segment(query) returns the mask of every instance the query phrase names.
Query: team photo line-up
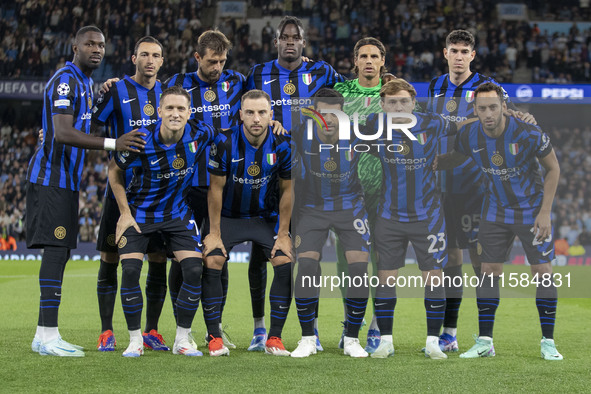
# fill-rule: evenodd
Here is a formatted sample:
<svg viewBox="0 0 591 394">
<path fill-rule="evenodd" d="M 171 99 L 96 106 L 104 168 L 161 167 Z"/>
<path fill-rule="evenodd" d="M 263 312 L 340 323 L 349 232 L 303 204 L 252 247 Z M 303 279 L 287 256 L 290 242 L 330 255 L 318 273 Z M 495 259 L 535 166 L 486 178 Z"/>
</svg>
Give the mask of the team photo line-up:
<svg viewBox="0 0 591 394">
<path fill-rule="evenodd" d="M 463 292 L 462 251 L 467 249 L 479 284 L 476 288 L 479 332 L 472 347 L 460 354 L 461 358 L 494 357 L 493 327 L 500 296 L 499 279 L 516 235 L 521 240 L 534 276 L 544 278 L 536 283 L 536 301 L 542 334 L 540 355 L 546 360 L 563 360 L 553 340 L 558 294 L 551 275 L 554 249 L 550 215 L 560 171 L 552 145 L 531 114 L 519 111 L 496 81 L 469 69 L 475 55 L 473 34 L 463 30 L 450 31 L 443 50 L 450 72 L 431 80 L 427 103 L 418 104 L 413 85 L 385 71 L 386 48 L 377 38 L 361 38 L 354 47 L 354 79 L 347 80 L 326 63 L 301 57 L 306 43 L 304 26 L 298 18 L 287 16 L 278 24 L 274 41 L 278 59 L 253 66 L 247 77 L 224 67 L 232 43 L 219 31 L 210 29 L 198 36 L 195 55 L 197 71 L 177 74 L 162 83 L 156 77 L 164 61 L 162 44 L 150 35 L 137 40 L 132 57 L 136 74 L 106 81 L 95 101 L 91 76 L 104 59 L 105 37 L 99 28 L 87 25 L 78 31 L 72 46 L 74 58 L 54 74 L 44 90 L 42 138 L 30 162 L 27 177 L 27 247 L 44 249 L 39 274 L 40 295 L 39 318 L 31 349 L 41 355 L 83 357 L 83 349 L 62 339 L 57 326 L 64 270 L 72 249 L 77 246 L 79 188 L 86 149 L 109 150 L 108 188 L 104 203 L 97 246 L 100 256 L 97 289 L 101 327 L 98 351 L 115 351 L 112 316 L 118 290 L 130 338 L 123 357 L 140 357 L 146 349 L 170 351 L 157 327 L 168 290 L 177 326 L 172 354 L 202 356 L 191 334 L 191 325 L 201 302 L 210 357 L 226 355 L 234 348 L 221 323 L 228 290 L 228 255 L 233 246 L 251 240 L 253 248 L 248 274 L 255 330 L 248 350 L 279 356 L 307 357 L 323 350 L 317 331 L 321 251 L 331 229 L 336 234 L 337 268 L 353 285 L 341 286 L 345 322 L 339 346 L 347 356 L 385 358 L 394 355 L 392 332 L 398 270 L 403 267 L 409 242 L 413 245 L 423 280 L 427 333 L 423 354 L 432 359 L 447 359 L 447 352 L 458 352 L 457 323 Z M 281 335 L 293 298 L 303 337 L 293 351 L 286 350 Z M 272 266 L 269 331 L 264 319 L 268 260 Z M 365 320 L 369 300 L 372 311 L 365 348 L 359 343 L 359 331 Z M 149 262 L 144 293 L 139 280 L 145 254 Z M 371 287 L 366 281 L 370 262 L 378 280 Z M 376 134 L 391 125 L 386 142 Z M 120 285 L 116 274 L 120 260 L 122 269 Z M 145 298 L 146 322 L 141 330 Z M 351 147 L 369 146 L 361 153 Z M 303 98 L 312 105 L 299 107 Z M 167 274 L 167 258 L 173 259 Z"/>
</svg>

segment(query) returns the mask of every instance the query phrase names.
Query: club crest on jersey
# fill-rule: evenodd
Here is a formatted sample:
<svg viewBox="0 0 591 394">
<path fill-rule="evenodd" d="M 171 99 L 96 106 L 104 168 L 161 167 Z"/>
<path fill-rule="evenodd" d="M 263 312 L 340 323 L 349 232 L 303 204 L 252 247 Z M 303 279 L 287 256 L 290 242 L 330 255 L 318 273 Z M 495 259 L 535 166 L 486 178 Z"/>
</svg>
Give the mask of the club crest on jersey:
<svg viewBox="0 0 591 394">
<path fill-rule="evenodd" d="M 211 102 L 215 100 L 217 96 L 216 97 L 216 93 L 212 90 L 207 90 L 204 94 L 204 96 L 203 96 L 206 101 Z"/>
<path fill-rule="evenodd" d="M 276 153 L 270 153 L 266 155 L 267 161 L 267 162 L 269 165 L 273 165 L 275 164 L 277 160 L 277 156 Z"/>
<path fill-rule="evenodd" d="M 181 158 L 177 158 L 173 161 L 172 166 L 173 168 L 178 170 L 179 169 L 183 168 L 185 163 L 183 159 Z"/>
<path fill-rule="evenodd" d="M 88 108 L 91 108 L 92 106 L 92 97 L 91 99 L 90 94 L 88 94 L 87 102 Z"/>
<path fill-rule="evenodd" d="M 253 176 L 251 177 L 257 176 L 260 172 L 260 168 L 256 163 L 251 165 L 250 165 L 247 170 L 248 175 Z"/>
<path fill-rule="evenodd" d="M 192 141 L 194 142 L 189 143 L 189 149 L 191 153 L 196 153 L 198 148 L 198 144 L 197 141 Z"/>
<path fill-rule="evenodd" d="M 67 233 L 66 229 L 62 226 L 59 226 L 55 228 L 54 233 L 55 238 L 61 240 L 65 238 Z"/>
<path fill-rule="evenodd" d="M 329 158 L 329 160 L 324 163 L 324 167 L 326 170 L 331 172 L 336 170 L 337 169 L 337 165 L 335 161 L 334 161 Z"/>
<path fill-rule="evenodd" d="M 405 143 L 404 142 L 401 146 L 401 150 L 398 152 L 403 155 L 407 155 L 410 151 L 410 147 Z"/>
<path fill-rule="evenodd" d="M 465 95 L 465 99 L 467 103 L 471 103 L 474 99 L 474 91 L 467 91 Z"/>
<path fill-rule="evenodd" d="M 230 87 L 230 83 L 227 81 L 226 81 L 221 84 L 221 87 L 224 92 L 228 92 L 228 91 Z"/>
<path fill-rule="evenodd" d="M 518 143 L 513 143 L 509 145 L 509 150 L 512 155 L 516 155 L 518 153 L 519 149 Z"/>
<path fill-rule="evenodd" d="M 419 143 L 419 144 L 424 145 L 425 145 L 426 141 L 426 133 L 421 133 L 416 136 Z"/>
<path fill-rule="evenodd" d="M 456 101 L 452 99 L 453 100 L 449 100 L 446 104 L 446 109 L 448 112 L 452 112 L 456 110 L 457 109 L 457 105 Z"/>
<path fill-rule="evenodd" d="M 287 81 L 289 82 L 285 85 L 284 86 L 283 90 L 286 94 L 291 95 L 295 93 L 296 89 L 295 85 L 290 82 L 292 81 Z"/>
<path fill-rule="evenodd" d="M 302 75 L 302 80 L 308 87 L 312 82 L 312 77 L 311 73 L 307 73 Z"/>
<path fill-rule="evenodd" d="M 345 154 L 345 158 L 347 161 L 351 161 L 353 158 L 353 152 L 351 151 L 346 151 Z"/>
<path fill-rule="evenodd" d="M 503 164 L 503 157 L 497 152 L 499 151 L 495 151 L 492 157 L 491 156 L 491 161 L 495 166 L 499 166 Z"/>
<path fill-rule="evenodd" d="M 147 116 L 151 116 L 153 115 L 155 111 L 153 106 L 152 105 L 148 103 L 143 107 L 143 111 Z"/>
</svg>

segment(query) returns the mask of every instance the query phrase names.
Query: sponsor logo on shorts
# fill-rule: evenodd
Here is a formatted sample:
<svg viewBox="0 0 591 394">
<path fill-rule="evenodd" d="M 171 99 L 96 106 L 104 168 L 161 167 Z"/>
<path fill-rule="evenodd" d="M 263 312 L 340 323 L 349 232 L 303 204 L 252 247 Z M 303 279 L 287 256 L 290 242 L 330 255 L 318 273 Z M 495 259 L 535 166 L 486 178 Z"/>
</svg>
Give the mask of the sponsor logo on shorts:
<svg viewBox="0 0 591 394">
<path fill-rule="evenodd" d="M 67 233 L 66 229 L 62 226 L 57 226 L 54 231 L 54 235 L 57 239 L 61 240 L 65 238 Z"/>
</svg>

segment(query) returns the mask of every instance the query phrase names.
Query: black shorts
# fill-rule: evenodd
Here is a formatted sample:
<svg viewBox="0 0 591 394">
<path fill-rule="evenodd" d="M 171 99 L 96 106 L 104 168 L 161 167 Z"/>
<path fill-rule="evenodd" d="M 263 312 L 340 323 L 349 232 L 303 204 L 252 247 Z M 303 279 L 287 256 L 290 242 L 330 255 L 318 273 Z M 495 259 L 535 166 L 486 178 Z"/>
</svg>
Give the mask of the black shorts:
<svg viewBox="0 0 591 394">
<path fill-rule="evenodd" d="M 443 197 L 443 207 L 445 215 L 446 227 L 449 248 L 470 249 L 476 249 L 477 245 L 480 219 L 484 196 L 483 194 L 477 192 L 465 194 L 451 194 L 445 193 Z"/>
<path fill-rule="evenodd" d="M 26 229 L 27 247 L 33 249 L 39 249 L 45 246 L 59 246 L 73 249 L 77 248 L 77 240 L 79 228 L 79 192 L 61 188 L 41 185 L 28 182 L 26 193 Z"/>
<path fill-rule="evenodd" d="M 405 266 L 405 258 L 409 241 L 413 245 L 420 270 L 425 271 L 436 269 L 442 269 L 446 265 L 448 258 L 444 216 L 440 214 L 433 218 L 417 222 L 402 222 L 384 219 L 380 216 L 377 220 L 374 240 L 378 257 L 378 270 L 394 270 Z"/>
<path fill-rule="evenodd" d="M 369 252 L 370 240 L 370 233 L 367 213 L 360 202 L 359 207 L 347 210 L 327 211 L 306 207 L 302 207 L 297 219 L 298 223 L 295 227 L 295 248 L 298 253 L 310 251 L 321 252 L 330 230 L 334 231 L 345 251 L 358 251 Z"/>
<path fill-rule="evenodd" d="M 200 230 L 202 230 L 204 224 L 208 217 L 208 205 L 207 201 L 208 187 L 195 187 L 191 186 L 189 190 L 186 200 L 189 206 L 193 213 L 196 222 Z"/>
<path fill-rule="evenodd" d="M 278 222 L 278 218 L 230 218 L 222 216 L 220 224 L 221 238 L 228 255 L 232 248 L 237 245 L 244 242 L 251 241 L 253 245 L 257 245 L 261 247 L 267 259 L 271 259 L 271 251 L 277 238 Z M 213 256 L 222 256 L 221 249 L 215 249 L 208 255 Z M 205 227 L 204 238 L 209 230 L 209 223 L 207 222 Z M 277 251 L 275 256 L 286 256 L 282 251 Z"/>
<path fill-rule="evenodd" d="M 133 227 L 128 228 L 124 233 L 118 244 L 119 254 L 138 253 L 147 253 L 150 248 L 150 244 L 155 235 L 161 234 L 167 244 L 172 252 L 179 251 L 193 251 L 201 253 L 202 245 L 199 230 L 196 226 L 192 216 L 189 216 L 185 219 L 175 219 L 163 222 L 150 224 L 138 224 L 142 233 L 138 233 Z"/>
<path fill-rule="evenodd" d="M 554 245 L 553 232 L 549 237 L 542 241 L 536 241 L 532 224 L 508 224 L 486 221 L 482 221 L 480 229 L 478 253 L 481 257 L 481 262 L 492 263 L 503 263 L 509 260 L 510 253 L 515 237 L 518 236 L 524 249 L 528 262 L 532 265 L 548 263 L 554 260 Z"/>
<path fill-rule="evenodd" d="M 119 253 L 117 245 L 115 242 L 115 234 L 120 212 L 116 200 L 108 196 L 107 195 L 104 199 L 96 250 L 103 252 L 114 253 Z M 161 233 L 157 232 L 152 234 L 152 238 L 148 244 L 147 253 L 166 252 L 166 247 L 164 239 Z"/>
</svg>

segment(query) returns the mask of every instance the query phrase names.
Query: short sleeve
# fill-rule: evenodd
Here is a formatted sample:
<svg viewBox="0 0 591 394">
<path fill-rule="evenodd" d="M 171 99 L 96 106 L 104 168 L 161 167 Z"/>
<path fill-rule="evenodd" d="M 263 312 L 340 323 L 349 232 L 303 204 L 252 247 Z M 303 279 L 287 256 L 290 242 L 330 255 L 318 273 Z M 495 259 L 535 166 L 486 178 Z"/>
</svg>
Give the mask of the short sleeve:
<svg viewBox="0 0 591 394">
<path fill-rule="evenodd" d="M 228 159 L 231 155 L 231 140 L 223 133 L 219 133 L 215 138 L 213 143 L 210 146 L 208 163 L 207 167 L 209 172 L 214 175 L 223 176 L 227 176 L 228 167 L 227 163 Z M 228 142 L 230 146 L 228 149 Z"/>
<path fill-rule="evenodd" d="M 78 84 L 76 79 L 67 74 L 63 74 L 60 78 L 56 78 L 48 88 L 48 92 L 49 100 L 51 100 L 51 109 L 52 115 L 57 114 L 74 114 L 74 108 L 76 103 L 78 92 Z"/>
<path fill-rule="evenodd" d="M 534 153 L 537 158 L 542 158 L 546 156 L 551 152 L 553 148 L 548 135 L 544 132 L 537 128 L 533 133 L 535 139 L 534 146 L 535 148 Z"/>
<path fill-rule="evenodd" d="M 111 90 L 102 95 L 98 98 L 95 105 L 92 109 L 92 120 L 98 122 L 102 124 L 106 124 L 109 118 L 113 113 L 114 110 L 113 97 Z"/>
</svg>

